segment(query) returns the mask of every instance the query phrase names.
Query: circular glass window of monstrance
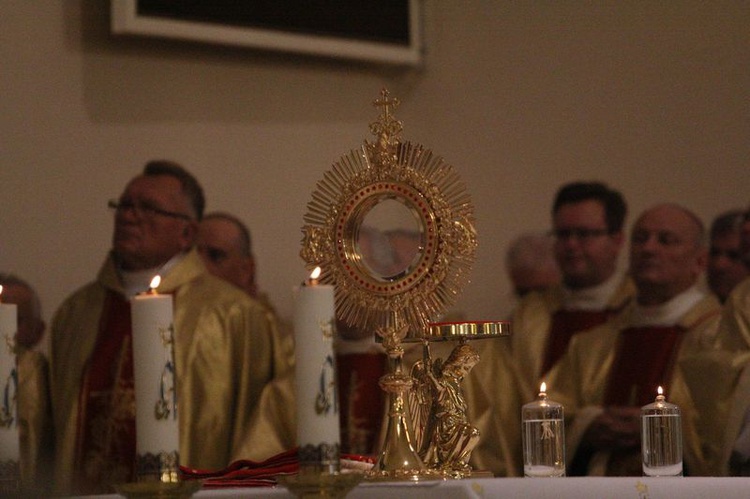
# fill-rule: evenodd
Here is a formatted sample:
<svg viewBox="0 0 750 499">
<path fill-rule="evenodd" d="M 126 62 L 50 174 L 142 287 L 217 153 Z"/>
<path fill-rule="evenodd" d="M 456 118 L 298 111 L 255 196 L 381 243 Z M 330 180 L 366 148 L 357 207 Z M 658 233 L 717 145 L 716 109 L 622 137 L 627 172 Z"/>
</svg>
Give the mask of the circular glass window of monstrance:
<svg viewBox="0 0 750 499">
<path fill-rule="evenodd" d="M 401 198 L 383 198 L 363 215 L 361 224 L 355 228 L 355 252 L 362 257 L 363 272 L 385 282 L 396 280 L 405 276 L 414 270 L 420 258 L 424 246 L 423 235 L 423 227 L 411 207 L 405 205 Z"/>
</svg>

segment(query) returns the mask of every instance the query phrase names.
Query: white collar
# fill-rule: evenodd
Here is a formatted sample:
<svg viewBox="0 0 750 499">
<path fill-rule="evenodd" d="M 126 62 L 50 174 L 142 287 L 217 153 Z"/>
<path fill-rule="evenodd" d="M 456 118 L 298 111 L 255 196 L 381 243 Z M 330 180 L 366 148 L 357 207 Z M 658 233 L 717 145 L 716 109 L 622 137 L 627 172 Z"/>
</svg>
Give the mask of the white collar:
<svg viewBox="0 0 750 499">
<path fill-rule="evenodd" d="M 157 274 L 164 278 L 171 270 L 171 269 L 185 257 L 186 253 L 182 252 L 177 254 L 161 266 L 149 269 L 136 271 L 130 271 L 120 270 L 119 272 L 121 281 L 127 297 L 132 297 L 149 289 L 151 281 Z"/>
<path fill-rule="evenodd" d="M 606 280 L 600 284 L 582 289 L 573 289 L 563 286 L 563 299 L 562 301 L 564 309 L 591 310 L 603 310 L 606 308 L 617 289 L 622 279 L 622 275 L 616 272 Z"/>
<path fill-rule="evenodd" d="M 707 295 L 695 285 L 682 293 L 677 295 L 668 301 L 662 304 L 650 306 L 635 304 L 631 320 L 631 325 L 636 327 L 643 326 L 669 326 L 677 324 L 682 317 L 699 301 Z"/>
</svg>

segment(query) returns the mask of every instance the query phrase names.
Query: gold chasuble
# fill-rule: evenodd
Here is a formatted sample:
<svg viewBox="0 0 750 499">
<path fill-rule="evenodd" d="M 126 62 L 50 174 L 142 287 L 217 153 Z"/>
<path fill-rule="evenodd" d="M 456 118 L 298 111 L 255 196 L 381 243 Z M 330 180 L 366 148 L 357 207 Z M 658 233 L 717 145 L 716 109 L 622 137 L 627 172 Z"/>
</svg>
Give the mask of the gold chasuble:
<svg viewBox="0 0 750 499">
<path fill-rule="evenodd" d="M 39 495 L 45 495 L 50 486 L 53 440 L 49 396 L 49 373 L 48 362 L 43 354 L 34 350 L 21 349 L 18 354 L 18 390 L 17 401 L 20 453 L 20 462 L 23 485 L 25 489 L 39 491 Z"/>
<path fill-rule="evenodd" d="M 684 464 L 687 475 L 704 475 L 708 473 L 702 442 L 697 433 L 698 414 L 687 386 L 682 369 L 676 368 L 684 359 L 711 348 L 716 334 L 721 308 L 713 296 L 705 296 L 691 306 L 673 326 L 643 327 L 632 327 L 635 307 L 633 303 L 620 314 L 603 325 L 577 335 L 572 339 L 567 352 L 552 370 L 547 379 L 549 397 L 564 406 L 566 422 L 566 449 L 568 467 L 580 466 L 579 471 L 591 475 L 641 474 L 639 448 L 626 452 L 596 451 L 585 449 L 582 440 L 590 424 L 602 413 L 605 406 L 625 406 L 638 407 L 654 401 L 658 384 L 665 388 L 668 401 L 679 406 L 682 412 Z M 588 454 L 576 456 L 580 451 Z"/>
<path fill-rule="evenodd" d="M 238 459 L 264 459 L 284 450 L 290 439 L 287 428 L 277 421 L 266 421 L 270 414 L 259 401 L 280 398 L 263 395 L 269 382 L 288 376 L 293 368 L 293 343 L 283 339 L 269 310 L 237 288 L 208 273 L 194 249 L 182 258 L 163 278 L 158 291 L 174 295 L 175 365 L 177 378 L 180 464 L 193 468 L 219 469 Z M 108 258 L 95 281 L 85 286 L 68 298 L 56 313 L 51 324 L 50 376 L 52 411 L 55 430 L 55 486 L 59 493 L 112 492 L 111 485 L 132 476 L 131 464 L 126 462 L 134 452 L 132 357 L 129 306 L 113 260 Z M 284 405 L 293 413 L 293 403 L 285 394 Z"/>
<path fill-rule="evenodd" d="M 599 310 L 584 310 L 580 308 L 565 309 L 565 292 L 561 286 L 554 286 L 542 292 L 532 292 L 525 296 L 519 303 L 512 315 L 513 334 L 510 339 L 513 361 L 518 372 L 522 400 L 530 401 L 536 398 L 542 379 L 564 354 L 572 337 L 576 334 L 602 324 L 624 309 L 634 296 L 635 288 L 630 278 L 623 278 L 614 288 L 611 295 Z"/>
</svg>

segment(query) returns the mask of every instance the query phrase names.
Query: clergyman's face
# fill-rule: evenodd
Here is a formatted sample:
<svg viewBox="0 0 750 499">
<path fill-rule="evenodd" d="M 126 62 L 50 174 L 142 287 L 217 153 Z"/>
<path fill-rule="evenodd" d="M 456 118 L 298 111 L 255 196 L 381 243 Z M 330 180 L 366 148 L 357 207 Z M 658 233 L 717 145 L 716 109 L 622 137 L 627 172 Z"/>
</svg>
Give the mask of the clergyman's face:
<svg viewBox="0 0 750 499">
<path fill-rule="evenodd" d="M 556 259 L 562 273 L 564 283 L 571 288 L 584 288 L 598 285 L 613 275 L 616 269 L 619 252 L 622 246 L 623 236 L 621 232 L 610 233 L 607 226 L 604 206 L 598 200 L 585 200 L 580 202 L 564 204 L 553 215 L 553 228 L 556 239 L 554 248 Z"/>
<path fill-rule="evenodd" d="M 709 287 L 719 298 L 723 302 L 736 285 L 750 275 L 750 268 L 743 262 L 741 250 L 741 233 L 734 231 L 714 236 L 711 242 L 706 276 Z"/>
<path fill-rule="evenodd" d="M 672 205 L 662 205 L 644 212 L 634 226 L 631 238 L 630 265 L 631 274 L 639 290 L 639 299 L 643 291 L 656 291 L 661 298 L 669 299 L 693 285 L 705 268 L 707 255 L 705 250 L 699 241 L 699 225 L 684 211 Z"/>
<path fill-rule="evenodd" d="M 240 243 L 240 234 L 238 228 L 230 221 L 218 218 L 209 218 L 202 221 L 199 227 L 196 243 L 197 248 L 203 259 L 206 266 L 211 273 L 225 280 L 246 291 L 250 291 L 250 283 L 254 282 L 253 273 L 253 261 L 252 256 L 243 254 Z"/>
<path fill-rule="evenodd" d="M 183 193 L 179 180 L 168 175 L 145 176 L 141 175 L 130 182 L 119 199 L 120 206 L 115 213 L 115 222 L 113 238 L 113 249 L 120 263 L 125 270 L 143 270 L 156 267 L 165 263 L 175 255 L 190 248 L 194 240 L 196 222 L 187 219 L 191 218 L 188 199 Z"/>
</svg>

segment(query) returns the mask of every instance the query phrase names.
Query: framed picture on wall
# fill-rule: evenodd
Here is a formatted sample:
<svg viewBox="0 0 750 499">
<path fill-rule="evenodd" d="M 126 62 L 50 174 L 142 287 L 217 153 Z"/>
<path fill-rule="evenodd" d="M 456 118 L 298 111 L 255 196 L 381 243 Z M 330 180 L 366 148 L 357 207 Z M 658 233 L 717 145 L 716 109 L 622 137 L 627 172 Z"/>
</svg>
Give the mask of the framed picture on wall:
<svg viewBox="0 0 750 499">
<path fill-rule="evenodd" d="M 421 0 L 182 0 L 111 0 L 111 22 L 112 32 L 119 35 L 142 35 L 238 46 L 401 65 L 419 65 L 422 56 L 421 23 Z"/>
</svg>

